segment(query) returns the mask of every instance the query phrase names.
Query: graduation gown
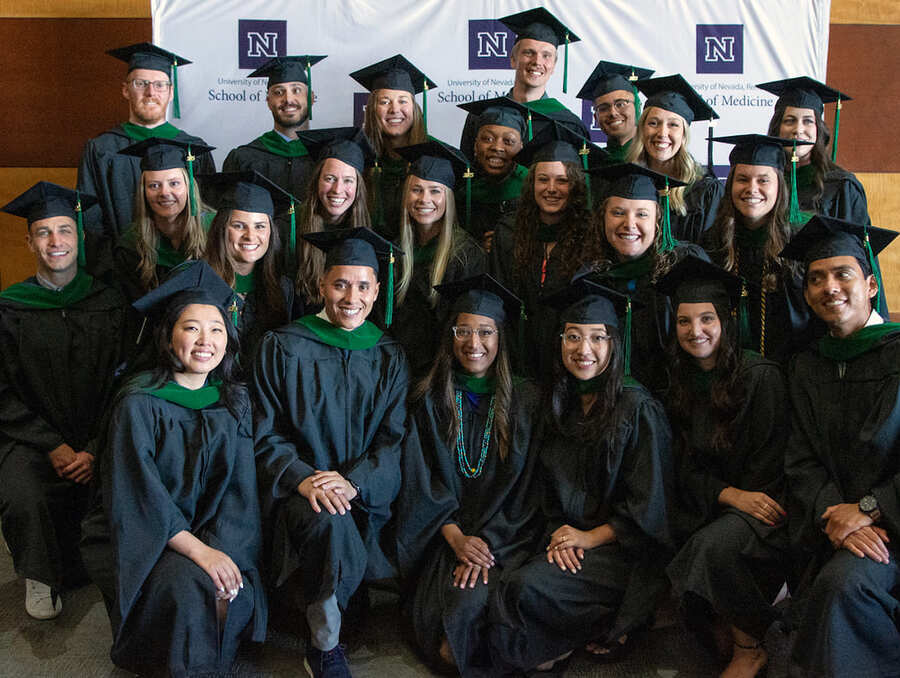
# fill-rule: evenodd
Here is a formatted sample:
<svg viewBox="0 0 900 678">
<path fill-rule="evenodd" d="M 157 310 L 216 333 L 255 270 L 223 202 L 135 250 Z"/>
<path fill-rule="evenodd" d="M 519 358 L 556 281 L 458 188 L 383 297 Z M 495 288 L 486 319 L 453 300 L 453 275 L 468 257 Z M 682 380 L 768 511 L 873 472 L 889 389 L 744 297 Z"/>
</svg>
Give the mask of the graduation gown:
<svg viewBox="0 0 900 678">
<path fill-rule="evenodd" d="M 845 220 L 858 224 L 867 225 L 871 224 L 867 206 L 867 198 L 864 188 L 854 174 L 840 167 L 835 167 L 825 173 L 823 192 L 818 201 L 814 201 L 814 169 L 812 165 L 797 168 L 798 199 L 801 210 Z M 790 166 L 787 170 L 788 187 L 790 185 Z"/>
<path fill-rule="evenodd" d="M 695 367 L 695 386 L 688 430 L 680 431 L 682 442 L 676 462 L 681 509 L 678 522 L 681 549 L 667 569 L 676 594 L 682 598 L 689 624 L 708 622 L 710 609 L 755 638 L 761 639 L 778 614 L 771 604 L 786 578 L 784 562 L 788 544 L 785 524 L 770 526 L 735 508 L 721 506 L 718 500 L 720 493 L 729 486 L 745 491 L 763 492 L 783 506 L 785 502 L 784 450 L 789 434 L 790 413 L 785 380 L 778 364 L 746 351 L 739 366 L 746 399 L 736 418 L 737 437 L 734 447 L 722 453 L 710 446 L 717 425 L 709 411 L 711 373 L 702 373 Z M 701 598 L 703 604 L 696 605 L 693 597 Z"/>
<path fill-rule="evenodd" d="M 865 328 L 856 335 L 873 337 L 870 341 L 860 340 L 860 350 L 839 356 L 823 348 L 830 338 L 822 340 L 796 356 L 791 364 L 788 382 L 793 413 L 792 431 L 786 453 L 786 472 L 790 489 L 789 524 L 798 559 L 805 556 L 808 566 L 797 596 L 805 608 L 792 657 L 798 676 L 850 676 L 866 678 L 900 673 L 900 634 L 895 623 L 900 613 L 900 602 L 891 593 L 900 583 L 897 545 L 900 541 L 900 365 L 900 326 L 892 324 Z M 823 530 L 822 514 L 828 506 L 856 502 L 869 492 L 876 497 L 882 516 L 877 524 L 888 532 L 890 563 L 884 565 L 831 546 Z M 833 340 L 838 346 L 855 340 Z"/>
<path fill-rule="evenodd" d="M 402 211 L 404 207 L 403 185 L 406 179 L 408 163 L 405 159 L 392 157 L 387 154 L 378 159 L 377 165 L 369 170 L 367 181 L 367 185 L 371 185 L 371 194 L 374 198 L 374 204 L 369 205 L 372 221 L 372 229 L 387 240 L 395 241 L 399 236 L 399 227 Z"/>
<path fill-rule="evenodd" d="M 238 322 L 237 326 L 240 340 L 240 362 L 244 373 L 248 375 L 252 367 L 258 345 L 264 335 L 268 331 L 289 323 L 294 319 L 303 315 L 303 303 L 295 294 L 293 282 L 285 276 L 280 277 L 280 287 L 285 309 L 284 315 L 279 323 L 273 327 L 265 326 L 259 316 L 259 311 L 263 302 L 259 287 L 255 287 L 245 296 L 238 312 Z M 257 284 L 262 285 L 261 280 Z"/>
<path fill-rule="evenodd" d="M 415 259 L 412 280 L 402 305 L 395 304 L 390 332 L 402 345 L 406 353 L 411 373 L 414 378 L 423 376 L 431 366 L 440 342 L 440 334 L 449 311 L 449 304 L 439 298 L 436 305 L 432 306 L 429 296 L 434 253 L 437 243 L 436 237 L 424 247 L 417 247 L 414 254 Z M 454 232 L 454 248 L 444 274 L 442 282 L 448 283 L 477 275 L 486 271 L 486 257 L 480 246 L 460 229 Z"/>
<path fill-rule="evenodd" d="M 119 151 L 145 138 L 158 137 L 187 142 L 206 144 L 200 137 L 192 136 L 170 124 L 166 123 L 150 130 L 128 123 L 123 123 L 89 140 L 84 148 L 78 170 L 77 189 L 98 197 L 102 219 L 93 219 L 89 212 L 85 223 L 102 223 L 102 231 L 107 238 L 113 241 L 124 233 L 132 221 L 135 194 L 140 182 L 140 158 L 118 154 Z M 194 172 L 200 174 L 215 172 L 215 164 L 210 152 L 197 156 Z"/>
<path fill-rule="evenodd" d="M 117 291 L 80 271 L 73 282 L 59 293 L 46 290 L 32 277 L 0 294 L 0 500 L 2 528 L 13 555 L 14 567 L 19 576 L 35 579 L 56 588 L 83 577 L 78 556 L 79 523 L 89 500 L 88 486 L 59 478 L 46 455 L 65 442 L 77 452 L 86 451 L 97 457 L 96 440 L 107 407 L 114 393 L 117 371 L 125 355 L 125 301 Z M 36 294 L 54 298 L 58 307 L 42 307 L 14 295 L 19 292 L 27 299 Z"/>
<path fill-rule="evenodd" d="M 404 480 L 397 506 L 401 568 L 406 574 L 418 573 L 410 607 L 416 641 L 429 660 L 440 664 L 439 647 L 446 636 L 460 673 L 465 676 L 470 663 L 485 664 L 485 657 L 475 657 L 485 646 L 489 592 L 495 588 L 503 572 L 514 569 L 533 551 L 537 507 L 531 496 L 532 478 L 537 452 L 534 439 L 539 415 L 540 392 L 533 382 L 516 382 L 510 409 L 510 442 L 507 459 L 502 461 L 492 441 L 479 476 L 469 479 L 461 471 L 455 442 L 447 444 L 444 421 L 438 416 L 432 395 L 427 396 L 415 413 L 415 435 L 410 435 L 404 450 Z M 488 587 L 479 581 L 474 589 L 452 587 L 452 576 L 458 560 L 439 530 L 445 524 L 456 524 L 465 535 L 478 536 L 487 543 L 497 564 L 490 569 Z M 492 394 L 476 396 L 461 389 L 462 423 L 467 458 L 474 466 L 479 458 Z M 424 564 L 419 559 L 425 551 Z"/>
<path fill-rule="evenodd" d="M 272 130 L 246 144 L 236 147 L 229 152 L 223 164 L 223 172 L 231 172 L 255 170 L 301 201 L 305 200 L 308 185 L 315 162 L 299 139 L 287 142 L 276 132 Z"/>
<path fill-rule="evenodd" d="M 264 515 L 273 522 L 271 574 L 274 585 L 279 586 L 298 568 L 308 604 L 336 594 L 341 610 L 364 578 L 379 579 L 395 574 L 379 543 L 380 531 L 391 516 L 391 505 L 399 491 L 401 447 L 405 434 L 408 369 L 401 345 L 366 322 L 362 327 L 366 338 L 378 340 L 366 348 L 340 348 L 331 344 L 327 335 L 345 332 L 312 315 L 266 334 L 260 344 L 252 376 L 257 406 L 255 417 L 257 465 Z M 298 493 L 297 486 L 316 469 L 336 471 L 361 489 L 345 516 L 313 512 L 308 501 Z M 352 338 L 336 334 L 354 343 L 361 333 L 358 329 Z"/>
<path fill-rule="evenodd" d="M 677 240 L 701 244 L 704 235 L 711 227 L 715 219 L 719 203 L 724 193 L 724 185 L 709 170 L 705 170 L 705 174 L 685 188 L 685 200 L 686 214 L 682 215 L 674 210 L 670 212 L 672 236 Z"/>
<path fill-rule="evenodd" d="M 127 388 L 115 407 L 109 423 L 108 443 L 102 461 L 103 520 L 86 522 L 85 539 L 92 542 L 96 553 L 102 550 L 106 528 L 110 560 L 92 559 L 100 582 L 110 580 L 108 568 L 115 568 L 114 632 L 111 659 L 119 666 L 144 673 L 148 666 L 165 667 L 174 676 L 229 670 L 242 637 L 258 642 L 265 640 L 267 613 L 265 589 L 257 567 L 260 543 L 260 517 L 253 452 L 252 417 L 247 389 L 239 389 L 235 417 L 221 401 L 196 409 L 161 398 L 141 387 L 150 380 L 145 373 Z M 225 626 L 220 632 L 216 618 L 215 586 L 207 573 L 190 559 L 168 548 L 168 541 L 181 531 L 189 532 L 205 544 L 227 554 L 242 572 L 243 588 L 229 606 Z"/>
<path fill-rule="evenodd" d="M 645 623 L 654 610 L 657 596 L 664 587 L 664 567 L 673 546 L 668 517 L 674 482 L 670 452 L 671 432 L 663 408 L 644 387 L 628 379 L 620 397 L 610 437 L 590 445 L 575 435 L 582 422 L 580 407 L 565 417 L 565 435 L 548 426 L 541 444 L 536 474 L 543 484 L 543 513 L 546 518 L 545 545 L 551 533 L 566 523 L 583 531 L 608 523 L 615 531 L 617 541 L 586 551 L 577 575 L 562 571 L 557 565 L 548 563 L 543 548 L 515 572 L 504 575 L 492 602 L 491 655 L 497 668 L 525 670 L 559 656 L 599 636 L 609 642 Z"/>
<path fill-rule="evenodd" d="M 513 229 L 523 184 L 528 171 L 525 167 L 517 164 L 510 173 L 499 182 L 493 181 L 487 176 L 479 175 L 472 180 L 471 195 L 471 220 L 464 225 L 465 230 L 481 245 L 486 232 L 495 232 L 502 228 Z M 465 215 L 465 183 L 463 179 L 456 193 L 457 214 L 461 216 Z"/>
</svg>

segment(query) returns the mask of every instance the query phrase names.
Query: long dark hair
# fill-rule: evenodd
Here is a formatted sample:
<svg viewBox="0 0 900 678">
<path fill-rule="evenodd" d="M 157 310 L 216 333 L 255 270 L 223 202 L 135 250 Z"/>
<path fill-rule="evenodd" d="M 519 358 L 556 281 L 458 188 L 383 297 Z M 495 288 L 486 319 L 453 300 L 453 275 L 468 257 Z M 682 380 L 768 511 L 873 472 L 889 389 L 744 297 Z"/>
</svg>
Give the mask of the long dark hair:
<svg viewBox="0 0 900 678">
<path fill-rule="evenodd" d="M 255 263 L 254 270 L 262 272 L 257 279 L 261 285 L 253 292 L 258 295 L 259 303 L 257 307 L 261 326 L 267 330 L 284 325 L 287 316 L 277 263 L 280 259 L 281 244 L 280 235 L 271 218 L 269 218 L 270 236 L 268 248 L 262 258 Z M 235 271 L 227 250 L 227 229 L 233 210 L 219 210 L 210 226 L 205 257 L 210 266 L 225 282 L 234 288 L 235 280 Z"/>
<path fill-rule="evenodd" d="M 559 225 L 558 256 L 565 269 L 561 273 L 565 280 L 569 280 L 582 265 L 595 259 L 598 252 L 598 237 L 592 230 L 592 223 L 586 208 L 586 190 L 584 174 L 580 166 L 564 161 L 570 188 L 566 207 Z M 529 170 L 525 180 L 515 220 L 514 275 L 518 278 L 517 282 L 520 286 L 533 266 L 532 262 L 540 257 L 542 244 L 537 237 L 537 231 L 540 224 L 540 210 L 535 199 L 535 164 Z"/>
<path fill-rule="evenodd" d="M 443 424 L 447 445 L 453 450 L 459 431 L 460 422 L 457 416 L 455 400 L 455 389 L 453 381 L 453 369 L 456 363 L 453 351 L 453 336 L 451 328 L 455 324 L 457 315 L 451 314 L 443 328 L 436 358 L 429 371 L 419 382 L 413 390 L 410 400 L 414 406 L 420 406 L 426 396 L 431 394 L 434 401 L 436 414 L 440 424 Z M 492 367 L 496 379 L 493 432 L 490 445 L 492 449 L 497 450 L 500 460 L 506 461 L 510 440 L 510 413 L 513 389 L 505 327 L 498 323 L 498 351 Z"/>
<path fill-rule="evenodd" d="M 157 353 L 157 367 L 152 371 L 150 389 L 158 388 L 174 378 L 175 373 L 184 371 L 185 366 L 176 356 L 170 346 L 174 327 L 185 308 L 194 303 L 210 305 L 208 299 L 198 299 L 197 295 L 188 293 L 179 295 L 169 304 L 155 331 L 155 342 Z M 236 419 L 240 416 L 237 410 L 238 395 L 242 388 L 240 369 L 236 358 L 240 348 L 237 330 L 229 319 L 229 314 L 219 304 L 213 304 L 220 313 L 227 333 L 227 341 L 225 355 L 217 367 L 207 377 L 222 381 L 222 394 L 225 405 Z"/>
<path fill-rule="evenodd" d="M 787 217 L 788 191 L 784 175 L 776 171 L 778 190 L 775 204 L 759 228 L 764 229 L 768 235 L 764 251 L 766 264 L 762 284 L 765 292 L 770 292 L 776 288 L 779 275 L 787 271 L 793 274 L 798 270 L 797 264 L 779 257 L 780 252 L 792 237 L 792 231 Z M 735 207 L 731 196 L 734 177 L 735 167 L 731 167 L 725 186 L 725 198 L 720 202 L 716 216 L 708 236 L 707 250 L 727 270 L 738 274 L 739 264 L 735 239 L 736 225 L 744 219 Z"/>
<path fill-rule="evenodd" d="M 599 377 L 603 384 L 597 392 L 597 398 L 591 409 L 574 432 L 579 439 L 594 444 L 608 441 L 615 433 L 619 419 L 617 411 L 624 383 L 624 353 L 618 328 L 606 326 L 607 333 L 610 337 L 610 356 L 607 366 Z M 574 411 L 581 412 L 580 397 L 576 390 L 576 378 L 567 370 L 562 361 L 561 351 L 557 350 L 553 361 L 550 386 L 547 395 L 547 408 L 548 416 L 553 427 L 558 434 L 568 436 L 573 434 L 573 430 L 566 422 L 568 415 Z M 561 333 L 565 326 L 564 322 L 560 327 Z"/>
<path fill-rule="evenodd" d="M 721 336 L 711 384 L 710 399 L 708 403 L 699 403 L 691 387 L 692 379 L 698 369 L 694 358 L 682 349 L 678 341 L 677 333 L 673 333 L 667 351 L 669 358 L 670 387 L 667 396 L 667 403 L 671 423 L 684 442 L 690 433 L 693 408 L 697 406 L 707 408 L 716 423 L 710 444 L 716 452 L 726 452 L 734 446 L 738 437 L 737 417 L 746 400 L 746 386 L 742 377 L 741 363 L 742 355 L 738 341 L 736 321 L 729 309 L 717 304 L 713 304 L 721 325 Z"/>
<path fill-rule="evenodd" d="M 838 167 L 831 160 L 827 148 L 831 136 L 830 131 L 818 109 L 812 109 L 814 114 L 817 132 L 816 139 L 811 151 L 810 162 L 814 169 L 814 180 L 813 207 L 814 211 L 818 211 L 824 190 L 824 181 L 826 173 Z M 780 99 L 776 104 L 768 129 L 768 135 L 780 138 L 780 127 L 786 108 L 790 105 Z M 786 149 L 786 162 L 784 172 L 785 176 L 790 177 L 791 165 L 790 158 L 793 150 Z"/>
</svg>

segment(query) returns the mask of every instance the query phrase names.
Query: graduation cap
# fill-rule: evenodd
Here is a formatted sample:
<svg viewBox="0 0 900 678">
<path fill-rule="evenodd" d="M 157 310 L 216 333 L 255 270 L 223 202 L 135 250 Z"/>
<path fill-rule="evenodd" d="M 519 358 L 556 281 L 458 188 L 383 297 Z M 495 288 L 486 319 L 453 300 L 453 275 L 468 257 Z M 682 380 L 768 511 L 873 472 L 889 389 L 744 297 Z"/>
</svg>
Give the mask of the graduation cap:
<svg viewBox="0 0 900 678">
<path fill-rule="evenodd" d="M 105 53 L 127 63 L 129 72 L 136 69 L 144 69 L 160 71 L 169 74 L 171 68 L 171 77 L 173 84 L 173 114 L 174 118 L 180 118 L 180 109 L 178 93 L 177 66 L 191 65 L 191 61 L 148 42 L 143 42 L 110 50 Z"/>
<path fill-rule="evenodd" d="M 353 72 L 349 75 L 371 93 L 379 89 L 386 89 L 406 91 L 413 95 L 423 92 L 423 118 L 427 133 L 427 90 L 437 88 L 436 83 L 427 76 L 401 54 L 398 54 Z"/>
<path fill-rule="evenodd" d="M 714 138 L 713 141 L 725 143 L 736 144 L 729 155 L 729 161 L 732 167 L 738 164 L 742 164 L 772 167 L 779 171 L 783 171 L 784 163 L 784 147 L 793 145 L 791 176 L 791 194 L 789 220 L 791 224 L 802 224 L 802 217 L 799 206 L 796 173 L 798 158 L 796 151 L 796 145 L 812 145 L 812 142 L 755 134 L 744 134 Z"/>
<path fill-rule="evenodd" d="M 656 287 L 661 293 L 671 297 L 675 306 L 681 303 L 709 303 L 726 308 L 736 308 L 739 304 L 742 295 L 743 283 L 742 279 L 724 269 L 694 255 L 687 255 L 671 268 L 669 272 L 656 283 Z"/>
<path fill-rule="evenodd" d="M 563 92 L 567 93 L 568 55 L 568 47 L 570 43 L 579 41 L 581 39 L 551 13 L 542 7 L 532 9 L 506 16 L 498 20 L 516 34 L 516 42 L 525 39 L 532 39 L 541 42 L 545 42 L 557 47 L 561 44 L 565 44 L 563 84 Z"/>
<path fill-rule="evenodd" d="M 774 94 L 778 97 L 777 105 L 811 109 L 817 112 L 821 117 L 824 113 L 824 103 L 836 102 L 836 108 L 834 130 L 834 138 L 832 146 L 832 162 L 836 161 L 840 116 L 843 101 L 852 99 L 851 97 L 818 81 L 806 76 L 801 76 L 757 84 L 757 87 Z"/>
<path fill-rule="evenodd" d="M 631 91 L 634 97 L 635 119 L 639 119 L 641 112 L 641 105 L 636 84 L 638 80 L 647 79 L 653 74 L 654 70 L 623 64 L 600 60 L 593 71 L 576 96 L 578 98 L 592 101 L 598 97 L 602 96 L 614 91 Z"/>
<path fill-rule="evenodd" d="M 248 212 L 263 213 L 273 219 L 276 205 L 280 208 L 287 208 L 291 219 L 291 226 L 289 246 L 292 258 L 296 248 L 296 231 L 295 206 L 299 200 L 256 170 L 241 171 L 199 175 L 198 179 L 203 187 L 206 198 L 217 210 L 240 210 Z"/>
<path fill-rule="evenodd" d="M 407 174 L 415 176 L 422 180 L 439 182 L 452 190 L 456 186 L 456 176 L 462 177 L 469 165 L 468 161 L 460 150 L 435 138 L 429 138 L 427 142 L 396 148 L 395 152 L 411 163 Z"/>
<path fill-rule="evenodd" d="M 179 168 L 187 170 L 189 181 L 190 212 L 192 216 L 197 216 L 197 206 L 195 201 L 193 188 L 194 182 L 193 164 L 196 158 L 196 153 L 208 153 L 216 148 L 202 143 L 194 143 L 170 139 L 152 137 L 133 144 L 119 151 L 120 154 L 141 157 L 140 167 L 142 171 L 158 171 Z"/>
<path fill-rule="evenodd" d="M 354 127 L 337 127 L 314 130 L 298 131 L 297 136 L 304 144 L 312 156 L 319 161 L 329 158 L 335 158 L 353 167 L 361 173 L 375 162 L 375 153 L 361 129 Z"/>
<path fill-rule="evenodd" d="M 249 74 L 247 77 L 268 77 L 267 89 L 274 85 L 289 82 L 300 82 L 307 85 L 307 113 L 310 120 L 312 119 L 312 98 L 311 67 L 324 59 L 328 55 L 295 55 L 276 57 L 271 59 Z"/>
<path fill-rule="evenodd" d="M 451 315 L 462 313 L 486 316 L 496 321 L 498 325 L 521 316 L 523 305 L 521 300 L 489 274 L 484 273 L 468 278 L 438 285 L 433 288 L 450 303 Z"/>
<path fill-rule="evenodd" d="M 631 317 L 633 308 L 639 308 L 643 306 L 629 297 L 598 283 L 591 279 L 591 273 L 588 268 L 578 272 L 566 286 L 542 296 L 542 303 L 561 310 L 559 317 L 560 323 L 591 324 L 602 324 L 612 327 L 620 328 L 619 317 L 624 318 L 623 338 L 626 375 L 630 375 L 631 333 Z"/>
<path fill-rule="evenodd" d="M 301 236 L 306 240 L 321 250 L 325 252 L 325 270 L 337 265 L 350 266 L 367 266 L 373 269 L 377 277 L 379 273 L 379 258 L 388 259 L 387 283 L 387 299 L 385 323 L 389 327 L 392 321 L 393 303 L 393 268 L 396 255 L 403 255 L 402 250 L 394 251 L 393 244 L 380 236 L 371 229 L 361 227 L 309 233 Z"/>
<path fill-rule="evenodd" d="M 83 212 L 97 204 L 98 200 L 93 195 L 66 188 L 50 182 L 40 181 L 2 207 L 0 211 L 26 219 L 28 226 L 39 220 L 60 216 L 71 218 L 76 222 L 78 238 L 78 264 L 83 267 L 85 263 L 84 243 Z"/>
<path fill-rule="evenodd" d="M 660 248 L 660 252 L 665 252 L 675 248 L 675 240 L 671 232 L 670 213 L 669 214 L 670 189 L 685 186 L 686 183 L 634 163 L 623 163 L 615 165 L 595 168 L 590 171 L 611 182 L 606 196 L 619 197 L 632 200 L 649 200 L 658 201 L 660 191 L 663 195 L 664 207 Z"/>
<path fill-rule="evenodd" d="M 236 322 L 237 305 L 234 290 L 203 260 L 190 260 L 174 268 L 167 279 L 163 281 L 160 285 L 132 303 L 133 307 L 143 315 L 162 310 L 173 303 L 192 303 L 213 305 L 232 313 L 232 320 Z"/>
<path fill-rule="evenodd" d="M 527 135 L 529 127 L 527 123 L 532 112 L 528 107 L 506 96 L 458 104 L 458 107 L 478 117 L 476 123 L 476 131 L 486 125 L 494 125 L 506 127 L 519 131 L 522 141 L 527 141 Z"/>
</svg>

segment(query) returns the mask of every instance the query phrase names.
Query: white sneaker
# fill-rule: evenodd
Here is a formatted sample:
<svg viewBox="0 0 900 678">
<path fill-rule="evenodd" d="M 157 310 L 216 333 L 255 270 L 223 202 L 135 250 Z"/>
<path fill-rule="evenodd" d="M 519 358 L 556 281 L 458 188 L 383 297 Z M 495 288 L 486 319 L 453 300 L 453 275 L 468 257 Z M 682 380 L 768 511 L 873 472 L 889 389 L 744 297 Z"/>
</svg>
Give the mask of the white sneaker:
<svg viewBox="0 0 900 678">
<path fill-rule="evenodd" d="M 62 607 L 62 597 L 57 594 L 55 604 L 52 599 L 51 588 L 47 585 L 38 581 L 30 579 L 26 579 L 26 585 L 25 604 L 26 612 L 32 617 L 39 620 L 46 620 L 55 618 L 61 613 Z"/>
</svg>

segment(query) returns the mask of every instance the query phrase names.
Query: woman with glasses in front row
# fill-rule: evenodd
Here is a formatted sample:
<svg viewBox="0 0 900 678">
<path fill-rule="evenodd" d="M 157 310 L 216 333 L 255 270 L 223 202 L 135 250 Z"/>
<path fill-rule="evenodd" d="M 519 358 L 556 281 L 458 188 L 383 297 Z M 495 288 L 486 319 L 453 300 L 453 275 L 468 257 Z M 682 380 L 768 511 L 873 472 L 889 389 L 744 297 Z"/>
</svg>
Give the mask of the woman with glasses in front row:
<svg viewBox="0 0 900 678">
<path fill-rule="evenodd" d="M 533 543 L 533 519 L 536 508 L 529 492 L 536 449 L 530 444 L 538 421 L 539 390 L 531 382 L 515 379 L 511 374 L 506 332 L 509 321 L 518 318 L 520 301 L 492 278 L 485 274 L 436 287 L 452 307 L 432 369 L 411 394 L 414 423 L 404 453 L 404 478 L 398 512 L 401 570 L 419 574 L 411 599 L 414 634 L 419 647 L 435 667 L 458 670 L 464 676 L 473 667 L 490 665 L 485 656 L 488 600 L 502 573 L 513 570 L 530 554 Z"/>
</svg>

